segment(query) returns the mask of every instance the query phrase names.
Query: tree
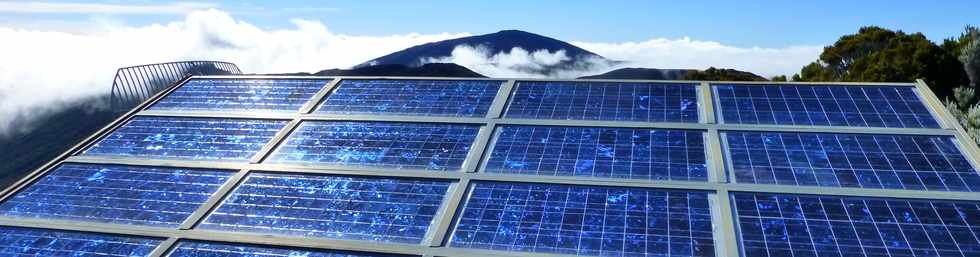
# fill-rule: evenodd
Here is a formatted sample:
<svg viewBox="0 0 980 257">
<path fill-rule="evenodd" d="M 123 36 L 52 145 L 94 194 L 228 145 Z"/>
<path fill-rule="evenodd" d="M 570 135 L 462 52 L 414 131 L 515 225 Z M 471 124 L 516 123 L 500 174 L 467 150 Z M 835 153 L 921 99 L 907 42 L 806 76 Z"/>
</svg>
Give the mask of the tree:
<svg viewBox="0 0 980 257">
<path fill-rule="evenodd" d="M 977 86 L 980 85 L 980 31 L 976 27 L 968 26 L 963 34 L 958 40 L 947 39 L 942 46 L 946 49 L 957 53 L 958 60 L 963 63 L 963 68 L 970 81 L 968 86 L 959 87 L 954 90 L 952 99 L 947 98 L 944 102 L 945 106 L 975 141 L 980 145 L 980 103 L 980 99 L 976 95 Z"/>
<path fill-rule="evenodd" d="M 767 81 L 764 77 L 748 72 L 731 69 L 718 69 L 714 67 L 710 67 L 703 71 L 693 70 L 685 75 L 682 80 L 718 81 Z"/>
<path fill-rule="evenodd" d="M 779 76 L 775 76 L 770 79 L 772 81 L 786 82 L 787 81 L 787 77 L 784 75 L 777 75 Z"/>
<path fill-rule="evenodd" d="M 958 60 L 963 63 L 964 69 L 971 83 L 971 85 L 975 90 L 980 84 L 980 31 L 976 27 L 968 26 L 965 33 L 961 37 L 960 41 L 963 45 L 959 50 Z"/>
<path fill-rule="evenodd" d="M 952 93 L 952 89 L 966 82 L 966 76 L 959 61 L 947 50 L 933 43 L 920 33 L 908 34 L 901 31 L 893 31 L 878 27 L 862 27 L 857 34 L 843 36 L 831 46 L 825 47 L 818 60 L 803 67 L 798 77 L 800 81 L 853 81 L 876 82 L 906 82 L 921 78 L 925 80 L 937 95 L 948 98 Z"/>
</svg>

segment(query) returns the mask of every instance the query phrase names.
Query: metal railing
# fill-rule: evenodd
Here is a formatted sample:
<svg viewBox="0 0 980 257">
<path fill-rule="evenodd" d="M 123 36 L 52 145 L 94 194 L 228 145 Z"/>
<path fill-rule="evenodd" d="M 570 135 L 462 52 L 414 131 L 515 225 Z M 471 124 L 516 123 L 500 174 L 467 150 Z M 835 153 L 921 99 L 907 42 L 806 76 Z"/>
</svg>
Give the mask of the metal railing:
<svg viewBox="0 0 980 257">
<path fill-rule="evenodd" d="M 196 75 L 236 75 L 242 73 L 235 63 L 214 61 L 180 61 L 173 62 L 150 64 L 119 68 L 116 73 L 111 90 L 111 104 L 114 111 L 120 112 L 125 111 L 145 101 L 162 90 L 186 77 Z"/>
</svg>

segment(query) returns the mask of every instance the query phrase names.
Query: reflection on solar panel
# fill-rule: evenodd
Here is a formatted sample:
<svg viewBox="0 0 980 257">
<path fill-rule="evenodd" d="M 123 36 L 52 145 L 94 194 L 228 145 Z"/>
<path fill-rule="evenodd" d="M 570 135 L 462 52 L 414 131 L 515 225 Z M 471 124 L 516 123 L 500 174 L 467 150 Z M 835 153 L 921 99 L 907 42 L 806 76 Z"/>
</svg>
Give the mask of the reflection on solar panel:
<svg viewBox="0 0 980 257">
<path fill-rule="evenodd" d="M 0 190 L 0 257 L 14 254 L 78 256 L 106 252 L 113 256 L 145 255 L 194 256 L 385 256 L 396 253 L 414 256 L 518 256 L 557 255 L 691 257 L 980 257 L 980 148 L 963 140 L 969 138 L 922 83 L 832 85 L 760 82 L 537 81 L 411 78 L 195 77 L 165 96 L 156 97 L 111 127 L 116 131 L 101 132 L 9 189 Z"/>
<path fill-rule="evenodd" d="M 498 130 L 493 150 L 484 170 L 494 173 L 511 173 L 545 175 L 600 177 L 663 180 L 684 180 L 707 181 L 707 173 L 703 132 L 697 131 L 612 128 L 539 126 L 504 126 Z"/>
<path fill-rule="evenodd" d="M 519 81 L 506 110 L 505 117 L 511 118 L 579 120 L 605 120 L 655 122 L 699 122 L 698 112 L 697 87 L 693 84 L 660 83 L 606 82 L 569 82 Z"/>
<path fill-rule="evenodd" d="M 268 80 L 264 79 L 195 79 L 186 83 L 150 108 L 152 110 L 175 110 L 184 111 L 207 110 L 264 111 L 287 111 L 296 112 L 320 90 L 330 80 L 314 79 L 307 80 L 287 79 Z"/>
<path fill-rule="evenodd" d="M 45 177 L 0 205 L 0 215 L 36 218 L 45 218 L 171 227 L 176 227 L 203 203 L 232 174 L 226 171 L 167 168 L 155 168 L 132 166 L 75 164 L 64 164 L 45 176 Z"/>
<path fill-rule="evenodd" d="M 730 155 L 736 180 L 740 183 L 825 186 L 950 191 L 980 191 L 980 178 L 967 159 L 960 152 L 952 136 L 940 136 L 808 133 L 748 132 L 726 132 L 727 150 Z"/>
<path fill-rule="evenodd" d="M 102 234 L 53 230 L 9 227 L 0 227 L 0 253 L 4 256 L 147 256 L 162 240 L 146 238 L 117 236 Z"/>
<path fill-rule="evenodd" d="M 142 157 L 162 159 L 210 160 L 234 160 L 241 161 L 248 160 L 272 138 L 286 123 L 286 121 L 203 118 L 137 117 L 85 151 L 83 155 L 98 156 Z"/>
<path fill-rule="evenodd" d="M 285 257 L 362 257 L 374 256 L 378 257 L 387 256 L 402 256 L 400 255 L 339 251 L 310 250 L 304 249 L 285 248 L 240 244 L 231 244 L 211 242 L 193 241 L 181 241 L 168 256 L 173 257 L 236 257 L 240 256 Z"/>
<path fill-rule="evenodd" d="M 305 122 L 298 127 L 270 157 L 271 163 L 325 164 L 392 167 L 402 169 L 447 170 L 456 170 L 460 169 L 480 128 L 471 125 L 424 123 L 362 122 Z"/>
<path fill-rule="evenodd" d="M 477 182 L 473 187 L 463 209 L 450 243 L 452 247 L 476 248 L 513 251 L 612 256 L 715 256 L 711 219 L 707 193 L 626 188 L 613 188 L 543 184 L 529 184 Z"/>
<path fill-rule="evenodd" d="M 911 87 L 869 86 L 856 86 L 770 85 L 766 86 L 752 85 L 717 85 L 716 88 L 721 110 L 722 118 L 725 123 L 838 126 L 920 128 L 938 128 L 939 125 Z"/>
<path fill-rule="evenodd" d="M 933 200 L 914 200 L 829 196 L 811 196 L 734 193 L 733 198 L 738 218 L 742 248 L 745 256 L 867 256 L 980 256 L 980 205 L 974 202 L 957 202 Z"/>
<path fill-rule="evenodd" d="M 303 175 L 265 174 L 250 175 L 199 227 L 206 229 L 259 232 L 304 236 L 405 243 L 420 243 L 444 197 L 450 182 L 443 181 Z"/>
<path fill-rule="evenodd" d="M 373 114 L 472 117 L 481 117 L 485 116 L 503 81 L 477 80 L 343 80 L 316 112 L 320 113 L 343 114 Z"/>
</svg>

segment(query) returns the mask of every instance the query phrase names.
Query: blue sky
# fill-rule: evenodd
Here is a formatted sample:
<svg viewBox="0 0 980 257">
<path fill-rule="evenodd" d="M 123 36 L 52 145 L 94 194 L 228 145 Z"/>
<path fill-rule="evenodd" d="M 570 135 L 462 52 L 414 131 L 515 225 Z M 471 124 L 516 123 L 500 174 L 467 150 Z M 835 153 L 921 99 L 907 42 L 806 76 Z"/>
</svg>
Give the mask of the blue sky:
<svg viewBox="0 0 980 257">
<path fill-rule="evenodd" d="M 968 23 L 980 23 L 980 1 L 956 0 L 933 4 L 928 1 L 899 0 L 895 1 L 870 0 L 858 1 L 829 0 L 825 1 L 705 1 L 693 0 L 671 1 L 518 1 L 508 0 L 486 1 L 334 1 L 281 0 L 277 1 L 208 1 L 185 3 L 192 6 L 212 6 L 227 12 L 240 19 L 268 29 L 291 26 L 290 19 L 297 18 L 323 21 L 334 32 L 352 35 L 383 35 L 413 33 L 466 32 L 476 34 L 488 33 L 503 29 L 521 29 L 570 41 L 610 42 L 639 41 L 651 38 L 673 38 L 688 37 L 743 47 L 778 47 L 796 45 L 830 44 L 841 35 L 855 32 L 862 25 L 875 25 L 912 32 L 922 32 L 935 41 L 958 35 Z M 128 24 L 137 25 L 168 21 L 180 16 L 179 12 L 163 13 L 119 13 L 115 14 L 81 13 L 0 13 L 0 22 L 36 19 L 54 20 L 66 22 L 87 19 L 93 16 L 106 17 Z M 127 6 L 152 5 L 170 5 L 178 2 L 148 1 L 86 1 L 92 3 Z M 56 1 L 62 3 L 70 3 L 78 1 Z"/>
</svg>

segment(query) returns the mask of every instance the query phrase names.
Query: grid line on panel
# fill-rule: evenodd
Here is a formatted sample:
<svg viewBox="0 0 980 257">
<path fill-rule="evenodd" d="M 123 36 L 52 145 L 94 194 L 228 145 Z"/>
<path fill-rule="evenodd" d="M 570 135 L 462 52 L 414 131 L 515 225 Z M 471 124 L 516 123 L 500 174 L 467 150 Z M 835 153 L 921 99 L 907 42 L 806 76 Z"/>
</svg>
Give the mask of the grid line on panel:
<svg viewBox="0 0 980 257">
<path fill-rule="evenodd" d="M 32 185 L 0 204 L 0 215 L 11 217 L 39 218 L 169 227 L 176 227 L 204 202 L 232 173 L 227 171 L 178 168 L 167 168 L 109 165 L 76 164 L 66 163 L 53 170 Z"/>
<path fill-rule="evenodd" d="M 877 86 L 851 86 L 845 87 L 821 85 L 756 85 L 714 84 L 719 104 L 719 118 L 726 123 L 745 124 L 768 124 L 791 125 L 908 128 L 939 128 L 939 124 L 926 106 L 919 99 L 914 87 Z"/>
<path fill-rule="evenodd" d="M 536 126 L 519 126 L 505 125 L 498 128 L 494 145 L 484 168 L 484 172 L 558 176 L 604 177 L 655 180 L 707 181 L 708 177 L 704 144 L 704 132 L 691 130 L 645 129 L 580 127 Z"/>
<path fill-rule="evenodd" d="M 308 79 L 304 80 L 294 79 L 194 79 L 184 84 L 149 108 L 151 110 L 196 111 L 203 110 L 241 110 L 254 112 L 259 111 L 271 111 L 296 112 L 330 80 L 318 79 Z"/>
<path fill-rule="evenodd" d="M 163 240 L 138 237 L 127 237 L 103 234 L 83 232 L 73 232 L 56 230 L 12 227 L 0 227 L 0 254 L 7 256 L 77 256 L 81 254 L 88 256 L 146 256 Z"/>
<path fill-rule="evenodd" d="M 371 178 L 315 175 L 252 173 L 197 227 L 210 230 L 270 233 L 286 235 L 406 243 L 420 243 L 444 198 L 449 182 L 432 180 Z"/>
<path fill-rule="evenodd" d="M 542 81 L 518 81 L 503 116 L 507 118 L 576 120 L 599 120 L 655 122 L 682 122 L 695 123 L 699 122 L 699 111 L 697 97 L 697 86 L 693 84 L 671 83 L 606 82 Z"/>
<path fill-rule="evenodd" d="M 131 120 L 84 151 L 81 155 L 94 156 L 125 156 L 166 159 L 210 160 L 247 161 L 277 133 L 288 122 L 280 120 L 258 120 L 215 118 L 180 118 L 141 116 Z"/>
<path fill-rule="evenodd" d="M 454 230 L 449 247 L 563 254 L 653 256 L 714 256 L 714 245 L 707 193 L 694 192 L 602 187 L 490 182 L 474 182 Z"/>
<path fill-rule="evenodd" d="M 974 192 L 980 190 L 980 176 L 957 146 L 955 138 L 948 136 L 901 135 L 872 134 L 868 135 L 820 133 L 763 132 L 742 132 L 726 131 L 725 135 L 728 153 L 736 180 L 741 183 L 873 188 L 942 191 L 967 191 Z"/>
<path fill-rule="evenodd" d="M 381 257 L 385 257 L 406 256 L 402 255 L 375 253 L 331 250 L 320 250 L 297 248 L 293 248 L 247 244 L 240 244 L 187 240 L 181 240 L 167 256 L 178 257 L 189 256 L 221 256 L 225 257 L 248 256 L 279 257 L 366 257 L 370 256 Z"/>
<path fill-rule="evenodd" d="M 387 167 L 399 169 L 444 170 L 460 170 L 480 129 L 477 125 L 422 123 L 376 122 L 308 121 L 300 124 L 291 135 L 285 139 L 266 161 L 270 163 L 313 164 L 328 164 L 352 166 Z"/>
<path fill-rule="evenodd" d="M 398 115 L 443 116 L 452 117 L 482 117 L 486 115 L 503 81 L 480 80 L 375 80 L 343 79 L 314 113 L 345 114 L 375 114 Z"/>
<path fill-rule="evenodd" d="M 828 196 L 786 195 L 763 193 L 734 193 L 732 196 L 737 214 L 743 252 L 745 256 L 960 256 L 977 256 L 980 252 L 980 241 L 977 236 L 980 231 L 980 206 L 975 202 L 959 202 L 943 200 L 910 200 L 894 198 L 879 198 Z"/>
</svg>

